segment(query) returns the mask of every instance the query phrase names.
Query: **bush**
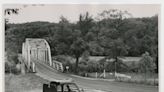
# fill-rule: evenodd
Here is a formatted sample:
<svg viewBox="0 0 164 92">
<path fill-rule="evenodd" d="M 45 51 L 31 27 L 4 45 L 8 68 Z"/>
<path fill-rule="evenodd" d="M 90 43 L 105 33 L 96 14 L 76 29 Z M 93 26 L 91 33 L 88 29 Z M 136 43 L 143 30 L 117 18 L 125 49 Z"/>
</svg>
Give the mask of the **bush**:
<svg viewBox="0 0 164 92">
<path fill-rule="evenodd" d="M 83 71 L 84 72 L 79 72 L 78 75 L 85 77 L 87 77 L 87 73 Z"/>
<path fill-rule="evenodd" d="M 16 67 L 16 66 L 12 67 L 11 68 L 11 72 L 14 74 L 20 74 L 20 72 Z"/>
<path fill-rule="evenodd" d="M 13 64 L 17 64 L 19 62 L 18 57 L 18 53 L 11 53 L 7 54 L 6 58 L 7 56 L 7 61 L 13 63 Z"/>
<path fill-rule="evenodd" d="M 5 62 L 5 73 L 8 73 L 19 74 L 20 72 L 21 71 L 16 68 L 16 65 L 12 64 L 9 62 Z"/>
<path fill-rule="evenodd" d="M 8 53 L 6 52 L 5 58 L 6 56 L 5 63 L 5 73 L 9 73 L 18 74 L 21 72 L 18 70 L 17 71 L 16 65 L 17 65 L 19 61 L 18 58 L 18 54 L 14 52 Z"/>
</svg>

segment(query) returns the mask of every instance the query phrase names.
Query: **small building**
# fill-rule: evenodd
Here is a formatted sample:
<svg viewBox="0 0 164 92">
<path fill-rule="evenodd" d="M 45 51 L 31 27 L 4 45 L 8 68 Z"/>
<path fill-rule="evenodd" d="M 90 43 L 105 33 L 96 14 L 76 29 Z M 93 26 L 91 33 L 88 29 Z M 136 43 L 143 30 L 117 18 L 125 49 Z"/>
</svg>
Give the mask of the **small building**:
<svg viewBox="0 0 164 92">
<path fill-rule="evenodd" d="M 119 61 L 120 60 L 124 63 L 129 66 L 133 64 L 139 64 L 139 61 L 143 58 L 141 57 L 118 57 Z"/>
</svg>

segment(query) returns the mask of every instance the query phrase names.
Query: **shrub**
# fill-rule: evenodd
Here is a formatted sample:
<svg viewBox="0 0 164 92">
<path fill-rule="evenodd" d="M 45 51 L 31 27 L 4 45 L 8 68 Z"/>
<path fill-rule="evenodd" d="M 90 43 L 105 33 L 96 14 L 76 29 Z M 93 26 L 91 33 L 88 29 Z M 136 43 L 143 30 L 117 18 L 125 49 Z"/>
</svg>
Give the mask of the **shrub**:
<svg viewBox="0 0 164 92">
<path fill-rule="evenodd" d="M 5 63 L 5 73 L 10 73 L 17 74 L 21 73 L 17 70 L 16 65 L 16 63 L 17 65 L 19 61 L 18 58 L 18 54 L 14 52 L 8 53 L 6 52 L 5 58 L 6 56 Z"/>
<path fill-rule="evenodd" d="M 5 73 L 9 73 L 18 74 L 20 73 L 20 70 L 17 69 L 15 64 L 11 64 L 10 62 L 5 62 Z"/>
<path fill-rule="evenodd" d="M 84 72 L 80 72 L 77 74 L 84 77 L 88 77 L 85 75 L 88 73 Z"/>
</svg>

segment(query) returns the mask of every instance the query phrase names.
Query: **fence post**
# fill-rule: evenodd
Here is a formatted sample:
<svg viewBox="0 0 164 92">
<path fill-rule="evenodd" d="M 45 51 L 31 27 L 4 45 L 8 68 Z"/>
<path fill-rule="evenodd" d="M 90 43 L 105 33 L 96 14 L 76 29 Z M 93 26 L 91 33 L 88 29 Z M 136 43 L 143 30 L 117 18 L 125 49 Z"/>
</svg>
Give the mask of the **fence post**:
<svg viewBox="0 0 164 92">
<path fill-rule="evenodd" d="M 104 68 L 104 79 L 106 77 L 106 73 Z"/>
<path fill-rule="evenodd" d="M 95 76 L 96 76 L 97 79 L 97 71 Z"/>
</svg>

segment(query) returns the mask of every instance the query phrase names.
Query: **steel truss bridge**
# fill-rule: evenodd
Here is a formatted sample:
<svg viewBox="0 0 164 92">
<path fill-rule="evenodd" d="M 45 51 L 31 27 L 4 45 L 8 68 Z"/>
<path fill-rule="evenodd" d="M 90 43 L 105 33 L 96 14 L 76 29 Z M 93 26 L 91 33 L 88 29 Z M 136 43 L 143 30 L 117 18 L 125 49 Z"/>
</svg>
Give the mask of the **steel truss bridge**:
<svg viewBox="0 0 164 92">
<path fill-rule="evenodd" d="M 63 67 L 62 63 L 59 62 L 55 60 L 52 60 L 51 56 L 51 52 L 50 47 L 48 43 L 45 39 L 31 38 L 26 38 L 26 39 L 22 46 L 22 63 L 24 63 L 26 67 L 26 70 L 30 72 L 36 72 L 36 62 L 43 63 L 59 71 L 63 72 Z"/>
</svg>

